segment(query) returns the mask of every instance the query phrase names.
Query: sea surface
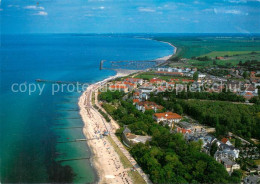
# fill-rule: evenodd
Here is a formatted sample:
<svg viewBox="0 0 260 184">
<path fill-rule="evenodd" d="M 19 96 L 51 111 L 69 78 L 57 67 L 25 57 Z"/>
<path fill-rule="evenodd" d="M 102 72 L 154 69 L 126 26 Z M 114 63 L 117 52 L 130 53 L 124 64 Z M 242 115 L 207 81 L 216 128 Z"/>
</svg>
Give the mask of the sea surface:
<svg viewBox="0 0 260 184">
<path fill-rule="evenodd" d="M 102 60 L 112 61 L 131 60 L 149 60 L 169 55 L 173 53 L 173 48 L 165 43 L 144 39 L 138 39 L 128 35 L 95 35 L 61 34 L 29 34 L 25 35 L 1 35 L 0 58 L 0 168 L 1 172 L 0 179 L 0 183 L 6 183 L 27 182 L 34 183 L 59 182 L 92 183 L 97 180 L 96 173 L 90 162 L 91 152 L 85 141 L 74 141 L 77 139 L 83 139 L 85 138 L 82 132 L 83 123 L 79 114 L 78 99 L 81 93 L 66 87 L 53 95 L 52 92 L 55 85 L 52 83 L 37 83 L 34 79 L 40 79 L 56 81 L 69 81 L 87 83 L 93 83 L 104 79 L 115 74 L 114 70 L 99 70 L 99 62 Z M 33 90 L 33 85 L 44 87 L 41 96 L 39 88 Z M 31 95 L 28 90 L 29 85 L 31 88 Z"/>
</svg>

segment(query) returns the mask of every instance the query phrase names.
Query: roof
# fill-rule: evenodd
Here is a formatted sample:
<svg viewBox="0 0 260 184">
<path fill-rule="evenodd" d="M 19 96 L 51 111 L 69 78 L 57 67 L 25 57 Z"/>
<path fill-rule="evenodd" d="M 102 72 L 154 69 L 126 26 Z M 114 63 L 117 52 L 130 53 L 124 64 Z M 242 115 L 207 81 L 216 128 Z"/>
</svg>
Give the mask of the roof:
<svg viewBox="0 0 260 184">
<path fill-rule="evenodd" d="M 162 82 L 164 81 L 162 79 L 154 78 L 150 80 L 151 83 Z"/>
<path fill-rule="evenodd" d="M 194 82 L 194 80 L 190 79 L 182 79 L 182 82 Z"/>
<path fill-rule="evenodd" d="M 165 113 L 156 113 L 153 115 L 157 118 L 174 119 L 182 119 L 182 118 L 179 114 L 171 112 L 167 112 Z"/>
<path fill-rule="evenodd" d="M 154 102 L 146 101 L 142 102 L 137 103 L 139 104 L 137 105 L 142 106 L 146 109 L 144 110 L 154 110 L 155 108 L 160 110 L 164 108 L 163 106 L 158 105 Z"/>
<path fill-rule="evenodd" d="M 137 96 L 141 95 L 140 94 L 139 92 L 136 92 L 132 95 Z"/>
<path fill-rule="evenodd" d="M 137 103 L 141 101 L 138 99 L 133 99 L 133 103 Z"/>
<path fill-rule="evenodd" d="M 124 82 L 124 84 L 132 86 L 136 85 L 135 84 L 128 82 Z"/>
<path fill-rule="evenodd" d="M 170 81 L 179 81 L 179 79 L 170 79 Z"/>
<path fill-rule="evenodd" d="M 123 89 L 126 89 L 128 87 L 121 85 L 111 85 L 109 88 Z"/>
<path fill-rule="evenodd" d="M 251 175 L 253 176 L 249 176 L 244 179 L 244 181 L 254 183 L 258 183 L 260 181 L 260 177 L 255 175 Z"/>
<path fill-rule="evenodd" d="M 191 124 L 187 122 L 183 121 L 184 122 L 179 122 L 179 126 L 186 129 L 192 128 Z"/>
<path fill-rule="evenodd" d="M 222 138 L 221 141 L 222 142 L 225 144 L 228 142 L 226 141 L 230 141 L 226 138 Z"/>
<path fill-rule="evenodd" d="M 179 132 L 183 134 L 190 133 L 191 133 L 191 130 L 188 130 L 184 128 L 177 128 L 177 132 Z"/>
<path fill-rule="evenodd" d="M 128 128 L 126 126 L 123 132 L 124 134 L 131 133 L 131 130 Z"/>
</svg>

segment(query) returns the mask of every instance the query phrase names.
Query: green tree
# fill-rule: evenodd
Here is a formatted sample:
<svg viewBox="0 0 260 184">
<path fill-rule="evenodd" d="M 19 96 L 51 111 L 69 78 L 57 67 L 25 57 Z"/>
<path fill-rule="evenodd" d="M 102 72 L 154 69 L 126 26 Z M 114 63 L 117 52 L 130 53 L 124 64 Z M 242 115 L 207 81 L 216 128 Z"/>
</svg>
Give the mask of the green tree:
<svg viewBox="0 0 260 184">
<path fill-rule="evenodd" d="M 198 74 L 199 76 L 198 72 L 195 72 L 193 75 L 193 80 L 197 81 L 198 79 Z"/>
<path fill-rule="evenodd" d="M 243 74 L 244 79 L 248 78 L 249 75 L 247 71 L 246 70 Z"/>
<path fill-rule="evenodd" d="M 242 145 L 242 143 L 240 139 L 235 139 L 235 146 L 236 148 L 240 148 Z"/>
<path fill-rule="evenodd" d="M 216 142 L 214 142 L 211 146 L 210 151 L 210 155 L 213 156 L 214 156 L 214 155 L 218 148 Z"/>
</svg>

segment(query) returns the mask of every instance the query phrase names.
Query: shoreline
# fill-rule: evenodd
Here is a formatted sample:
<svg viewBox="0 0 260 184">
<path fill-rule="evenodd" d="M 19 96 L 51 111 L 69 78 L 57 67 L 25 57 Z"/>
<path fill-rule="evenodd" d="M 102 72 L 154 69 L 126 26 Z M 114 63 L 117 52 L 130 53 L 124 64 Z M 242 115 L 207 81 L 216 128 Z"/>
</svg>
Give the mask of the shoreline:
<svg viewBox="0 0 260 184">
<path fill-rule="evenodd" d="M 84 124 L 83 129 L 83 133 L 87 140 L 88 139 L 93 139 L 95 135 L 96 136 L 93 132 L 95 132 L 96 131 L 94 125 L 89 122 L 93 122 L 90 117 L 86 117 L 90 115 L 88 115 L 86 109 L 86 103 L 85 105 L 86 100 L 89 96 L 87 95 L 90 95 L 92 100 L 92 93 L 89 94 L 88 90 L 92 90 L 95 86 L 99 86 L 111 80 L 113 80 L 119 77 L 123 77 L 128 75 L 130 74 L 116 71 L 117 73 L 116 75 L 108 77 L 103 80 L 90 85 L 83 93 L 79 98 L 78 104 L 80 108 L 80 109 L 79 113 L 81 117 Z M 110 179 L 114 179 L 113 175 L 109 173 L 110 169 L 111 166 L 105 163 L 104 163 L 99 154 L 100 152 L 97 142 L 91 140 L 86 142 L 88 146 L 90 149 L 91 157 L 90 161 L 96 176 L 94 183 L 105 183 L 105 181 Z M 98 113 L 94 108 L 90 109 L 92 111 L 90 116 L 96 116 L 92 114 Z M 102 121 L 102 118 L 99 118 L 100 121 Z M 115 152 L 114 155 L 116 155 Z M 102 116 L 101 114 L 100 117 Z M 103 169 L 106 168 L 108 169 Z"/>
<path fill-rule="evenodd" d="M 122 69 L 118 69 L 114 70 L 116 74 L 112 76 L 110 76 L 101 81 L 99 81 L 90 85 L 83 93 L 79 98 L 78 105 L 80 109 L 79 113 L 81 117 L 84 124 L 83 129 L 83 133 L 87 140 L 88 139 L 93 139 L 93 132 L 95 131 L 95 127 L 93 127 L 93 119 L 91 121 L 91 117 L 92 115 L 92 119 L 95 115 L 93 115 L 93 114 L 95 110 L 92 106 L 92 89 L 94 92 L 94 96 L 95 94 L 95 90 L 99 88 L 102 85 L 110 81 L 120 77 L 124 77 L 137 72 L 143 71 L 145 70 L 133 70 Z M 106 166 L 111 167 L 111 165 L 110 164 L 105 166 L 105 164 L 102 160 L 102 157 L 98 157 L 98 156 L 100 152 L 99 148 L 97 144 L 99 144 L 91 140 L 86 142 L 90 149 L 91 155 L 91 160 L 90 158 L 91 165 L 93 168 L 95 172 L 96 177 L 95 183 L 102 183 L 107 180 L 114 179 L 115 173 L 111 174 L 110 173 L 110 169 L 106 169 Z M 177 47 L 167 42 L 163 42 L 168 44 L 173 47 L 173 54 L 159 58 L 155 59 L 157 61 L 162 61 L 162 63 L 165 63 L 171 57 L 176 53 Z M 90 94 L 90 104 L 86 104 L 86 102 L 89 97 Z M 101 118 L 102 120 L 102 115 L 97 112 Z M 129 177 L 128 180 L 132 181 Z M 119 158 L 121 166 L 122 164 Z M 160 41 L 158 42 L 162 42 L 164 41 Z M 88 110 L 86 109 L 89 108 Z M 92 111 L 91 113 L 89 112 Z M 108 161 L 110 160 L 105 160 Z"/>
</svg>

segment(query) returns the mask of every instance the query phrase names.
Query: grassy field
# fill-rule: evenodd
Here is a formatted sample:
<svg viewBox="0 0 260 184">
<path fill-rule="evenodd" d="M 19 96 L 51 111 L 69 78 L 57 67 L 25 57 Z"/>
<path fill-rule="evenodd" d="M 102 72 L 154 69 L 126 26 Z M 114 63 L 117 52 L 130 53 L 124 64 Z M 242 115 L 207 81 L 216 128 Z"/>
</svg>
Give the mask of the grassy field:
<svg viewBox="0 0 260 184">
<path fill-rule="evenodd" d="M 156 40 L 168 42 L 176 46 L 177 50 L 176 56 L 179 56 L 185 58 L 190 58 L 194 56 L 200 56 L 215 52 L 238 51 L 252 52 L 253 51 L 260 51 L 260 36 L 232 35 L 195 35 L 197 34 L 192 35 L 188 35 L 178 34 L 180 35 L 173 34 L 153 38 Z"/>
<path fill-rule="evenodd" d="M 232 66 L 237 65 L 240 61 L 243 63 L 249 60 L 256 60 L 260 62 L 260 51 L 255 51 L 253 54 L 252 51 L 222 51 L 220 52 L 212 52 L 208 54 L 200 56 L 201 57 L 207 56 L 215 60 L 215 57 L 217 57 L 221 56 L 226 58 L 222 60 L 217 60 L 215 61 L 217 65 L 228 66 Z M 208 66 L 212 66 L 213 64 L 213 60 L 209 61 L 200 61 L 192 59 L 191 59 L 187 62 L 190 64 L 196 66 L 204 66 L 202 67 Z"/>
<path fill-rule="evenodd" d="M 254 160 L 257 165 L 260 165 L 260 159 L 256 160 Z"/>
<path fill-rule="evenodd" d="M 225 57 L 223 56 L 229 56 L 229 57 L 241 55 L 249 56 L 252 55 L 256 55 L 260 54 L 260 51 L 254 51 L 254 54 L 252 54 L 252 51 L 213 51 L 215 52 L 211 52 L 207 54 L 201 56 L 207 56 L 212 58 L 221 56 Z"/>
</svg>

